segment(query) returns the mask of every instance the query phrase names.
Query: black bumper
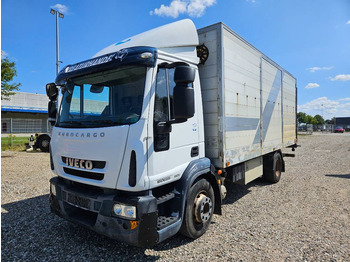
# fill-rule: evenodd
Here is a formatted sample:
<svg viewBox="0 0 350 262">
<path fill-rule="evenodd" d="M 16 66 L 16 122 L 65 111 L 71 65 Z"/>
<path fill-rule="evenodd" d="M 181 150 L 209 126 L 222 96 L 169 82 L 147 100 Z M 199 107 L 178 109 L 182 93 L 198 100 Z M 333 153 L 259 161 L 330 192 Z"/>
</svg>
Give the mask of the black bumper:
<svg viewBox="0 0 350 262">
<path fill-rule="evenodd" d="M 55 187 L 56 195 L 50 193 L 50 203 L 51 211 L 64 219 L 77 223 L 106 236 L 136 246 L 144 247 L 151 246 L 157 243 L 159 239 L 157 229 L 157 200 L 152 196 L 137 196 L 119 197 L 114 193 L 106 193 L 99 191 L 93 192 L 79 188 L 73 186 L 58 177 L 54 177 L 49 182 Z M 132 221 L 114 216 L 113 209 L 114 202 L 117 202 L 136 207 L 136 219 Z M 72 195 L 74 198 L 74 204 L 72 204 Z"/>
</svg>

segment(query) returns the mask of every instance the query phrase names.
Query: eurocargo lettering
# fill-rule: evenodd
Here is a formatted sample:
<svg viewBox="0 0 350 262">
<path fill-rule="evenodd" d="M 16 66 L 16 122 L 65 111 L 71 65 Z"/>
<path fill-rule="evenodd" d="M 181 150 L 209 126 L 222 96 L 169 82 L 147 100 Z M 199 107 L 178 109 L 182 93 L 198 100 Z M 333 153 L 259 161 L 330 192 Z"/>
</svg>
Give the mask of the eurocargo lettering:
<svg viewBox="0 0 350 262">
<path fill-rule="evenodd" d="M 151 246 L 179 233 L 195 240 L 206 232 L 214 214 L 220 215 L 222 199 L 226 196 L 225 183 L 231 182 L 244 185 L 261 176 L 272 183 L 278 182 L 285 170 L 284 157 L 294 155 L 281 152 L 288 148 L 293 151 L 297 146 L 296 119 L 296 79 L 289 73 L 221 22 L 197 31 L 192 21 L 187 19 L 163 26 L 140 34 L 109 46 L 99 52 L 91 59 L 63 68 L 53 83 L 47 84 L 46 89 L 49 99 L 49 115 L 53 125 L 50 147 L 51 170 L 57 175 L 50 180 L 50 205 L 52 212 L 65 219 L 77 223 L 106 236 L 137 246 Z M 56 107 L 59 88 L 63 95 L 59 111 Z"/>
</svg>

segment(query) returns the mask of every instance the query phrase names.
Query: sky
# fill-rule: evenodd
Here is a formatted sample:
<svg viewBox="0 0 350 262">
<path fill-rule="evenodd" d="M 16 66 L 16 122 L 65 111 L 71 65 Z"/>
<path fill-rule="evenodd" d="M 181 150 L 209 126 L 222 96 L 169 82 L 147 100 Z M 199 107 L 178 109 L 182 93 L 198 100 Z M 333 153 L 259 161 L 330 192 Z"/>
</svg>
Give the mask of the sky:
<svg viewBox="0 0 350 262">
<path fill-rule="evenodd" d="M 298 111 L 313 115 L 320 114 L 326 118 L 350 116 L 350 0 L 154 0 L 150 1 L 140 0 L 119 1 L 113 0 L 77 0 L 73 1 L 57 0 L 1 0 L 1 43 L 2 57 L 6 56 L 16 63 L 17 75 L 13 82 L 22 84 L 20 91 L 34 93 L 45 94 L 45 83 L 54 82 L 56 74 L 56 18 L 50 12 L 50 7 L 64 13 L 64 19 L 59 18 L 60 67 L 88 59 L 105 47 L 139 33 L 168 23 L 187 18 L 192 19 L 198 29 L 219 22 L 223 22 L 253 45 L 296 77 L 298 89 Z"/>
</svg>

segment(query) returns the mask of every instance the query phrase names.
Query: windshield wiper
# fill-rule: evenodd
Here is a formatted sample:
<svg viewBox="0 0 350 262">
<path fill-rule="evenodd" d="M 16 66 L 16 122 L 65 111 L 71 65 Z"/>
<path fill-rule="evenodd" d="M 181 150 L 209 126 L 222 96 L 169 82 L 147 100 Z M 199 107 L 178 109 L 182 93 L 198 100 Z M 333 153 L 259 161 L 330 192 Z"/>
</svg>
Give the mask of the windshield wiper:
<svg viewBox="0 0 350 262">
<path fill-rule="evenodd" d="M 124 124 L 122 123 L 108 119 L 93 119 L 89 120 L 86 120 L 81 122 L 88 123 L 90 123 L 88 122 L 95 124 L 101 123 L 105 124 L 116 125 L 120 125 Z"/>
<path fill-rule="evenodd" d="M 81 126 L 82 124 L 81 122 L 75 121 L 61 121 L 63 122 L 59 122 L 58 125 L 64 124 L 65 125 L 69 125 L 67 126 L 73 127 L 77 125 L 77 126 Z"/>
</svg>

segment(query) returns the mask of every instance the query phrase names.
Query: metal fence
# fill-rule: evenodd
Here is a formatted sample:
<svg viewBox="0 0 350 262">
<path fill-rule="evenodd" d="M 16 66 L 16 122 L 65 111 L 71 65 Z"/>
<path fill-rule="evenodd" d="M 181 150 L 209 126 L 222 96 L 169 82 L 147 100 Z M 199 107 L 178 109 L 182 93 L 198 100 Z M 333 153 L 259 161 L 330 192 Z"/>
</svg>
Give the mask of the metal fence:
<svg viewBox="0 0 350 262">
<path fill-rule="evenodd" d="M 298 126 L 298 132 L 311 134 L 314 132 L 332 133 L 334 132 L 336 125 L 331 124 L 317 125 L 307 124 L 303 124 Z"/>
<path fill-rule="evenodd" d="M 35 133 L 47 133 L 51 131 L 51 126 L 48 121 L 49 120 L 39 119 L 29 119 L 7 118 L 2 118 L 1 121 L 1 133 L 4 134 L 17 134 L 21 133 L 26 134 L 26 133 L 30 134 Z"/>
</svg>

